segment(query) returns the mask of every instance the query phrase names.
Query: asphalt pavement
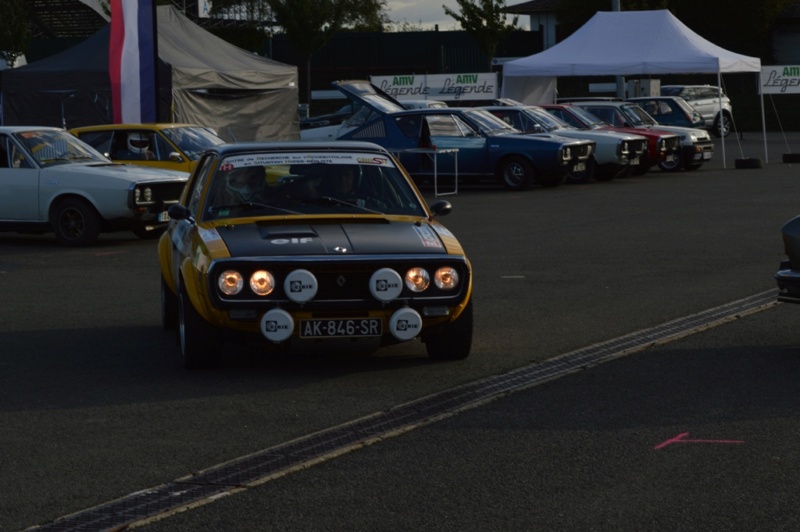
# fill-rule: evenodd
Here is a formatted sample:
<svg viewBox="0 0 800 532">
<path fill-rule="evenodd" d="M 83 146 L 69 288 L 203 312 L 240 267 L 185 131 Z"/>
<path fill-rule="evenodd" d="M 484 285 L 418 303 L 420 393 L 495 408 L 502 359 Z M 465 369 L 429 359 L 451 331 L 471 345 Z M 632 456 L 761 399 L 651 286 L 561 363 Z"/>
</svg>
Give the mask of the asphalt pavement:
<svg viewBox="0 0 800 532">
<path fill-rule="evenodd" d="M 498 187 L 465 187 L 452 197 L 453 213 L 442 220 L 462 241 L 475 269 L 476 330 L 473 354 L 462 363 L 431 363 L 418 343 L 398 346 L 374 358 L 330 356 L 274 361 L 247 350 L 234 351 L 222 370 L 190 373 L 181 368 L 173 336 L 159 328 L 156 246 L 127 234 L 105 235 L 97 247 L 62 249 L 50 236 L 0 235 L 0 282 L 4 303 L 0 312 L 0 450 L 0 530 L 23 530 L 36 524 L 60 530 L 58 518 L 169 484 L 175 496 L 196 486 L 189 479 L 211 469 L 362 420 L 418 411 L 429 396 L 440 408 L 438 417 L 428 417 L 255 483 L 204 485 L 212 494 L 177 512 L 162 513 L 157 503 L 127 509 L 134 515 L 158 517 L 141 527 L 151 530 L 797 530 L 800 454 L 797 450 L 800 344 L 796 326 L 800 306 L 770 303 L 655 341 L 646 336 L 632 352 L 612 351 L 607 361 L 568 364 L 536 381 L 522 379 L 500 392 L 477 391 L 473 402 L 448 409 L 453 391 L 528 368 L 543 368 L 562 357 L 724 306 L 775 289 L 772 275 L 783 257 L 779 227 L 797 213 L 800 167 L 780 162 L 782 153 L 800 150 L 800 134 L 769 135 L 766 158 L 760 132 L 726 139 L 726 169 L 719 157 L 698 171 L 669 174 L 657 171 L 636 178 L 510 193 Z M 761 169 L 734 169 L 735 158 L 764 158 Z M 102 520 L 72 529 L 105 530 Z"/>
</svg>

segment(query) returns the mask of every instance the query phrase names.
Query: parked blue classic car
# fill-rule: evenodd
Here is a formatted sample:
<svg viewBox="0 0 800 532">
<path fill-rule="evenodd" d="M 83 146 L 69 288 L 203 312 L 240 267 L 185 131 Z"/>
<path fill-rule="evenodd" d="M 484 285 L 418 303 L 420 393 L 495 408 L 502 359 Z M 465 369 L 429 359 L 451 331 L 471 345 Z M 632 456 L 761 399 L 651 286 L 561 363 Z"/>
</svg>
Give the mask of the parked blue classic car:
<svg viewBox="0 0 800 532">
<path fill-rule="evenodd" d="M 558 186 L 566 180 L 567 172 L 579 172 L 587 168 L 595 149 L 595 141 L 569 138 L 554 135 L 528 136 L 484 110 L 472 108 L 447 108 L 404 110 L 403 105 L 367 81 L 343 81 L 332 84 L 350 98 L 363 103 L 362 110 L 331 134 L 333 139 L 368 141 L 381 145 L 393 153 L 417 181 L 434 178 L 434 167 L 439 178 L 458 176 L 459 181 L 472 182 L 487 178 L 499 180 L 507 189 L 520 190 L 535 184 L 546 187 Z M 435 164 L 431 156 L 435 152 L 458 149 L 455 157 L 437 157 Z M 300 136 L 305 140 L 313 139 Z"/>
</svg>

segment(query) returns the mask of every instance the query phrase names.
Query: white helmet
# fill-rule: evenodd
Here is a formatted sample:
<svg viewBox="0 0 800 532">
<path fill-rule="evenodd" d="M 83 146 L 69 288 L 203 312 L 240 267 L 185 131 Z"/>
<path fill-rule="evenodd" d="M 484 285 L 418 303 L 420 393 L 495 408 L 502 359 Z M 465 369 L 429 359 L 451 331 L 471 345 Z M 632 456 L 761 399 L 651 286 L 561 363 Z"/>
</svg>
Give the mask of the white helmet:
<svg viewBox="0 0 800 532">
<path fill-rule="evenodd" d="M 128 136 L 127 144 L 128 142 L 128 148 L 132 153 L 142 154 L 146 153 L 149 147 L 149 140 L 146 134 L 140 133 L 131 133 Z"/>
</svg>

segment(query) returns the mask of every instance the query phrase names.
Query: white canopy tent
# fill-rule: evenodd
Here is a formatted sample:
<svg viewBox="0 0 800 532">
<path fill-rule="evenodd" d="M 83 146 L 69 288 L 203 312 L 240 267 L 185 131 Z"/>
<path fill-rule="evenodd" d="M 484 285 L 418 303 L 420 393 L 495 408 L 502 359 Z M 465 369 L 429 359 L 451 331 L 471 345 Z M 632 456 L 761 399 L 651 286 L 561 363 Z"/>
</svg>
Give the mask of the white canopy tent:
<svg viewBox="0 0 800 532">
<path fill-rule="evenodd" d="M 540 53 L 504 63 L 502 96 L 530 104 L 543 103 L 548 84 L 554 92 L 556 76 L 606 76 L 716 73 L 720 88 L 722 73 L 745 72 L 761 73 L 761 59 L 739 54 L 726 50 L 710 42 L 691 30 L 667 10 L 629 11 L 599 12 L 567 39 Z M 762 95 L 762 124 L 765 128 Z M 723 162 L 725 157 L 723 140 Z M 766 137 L 764 143 L 766 155 Z"/>
</svg>

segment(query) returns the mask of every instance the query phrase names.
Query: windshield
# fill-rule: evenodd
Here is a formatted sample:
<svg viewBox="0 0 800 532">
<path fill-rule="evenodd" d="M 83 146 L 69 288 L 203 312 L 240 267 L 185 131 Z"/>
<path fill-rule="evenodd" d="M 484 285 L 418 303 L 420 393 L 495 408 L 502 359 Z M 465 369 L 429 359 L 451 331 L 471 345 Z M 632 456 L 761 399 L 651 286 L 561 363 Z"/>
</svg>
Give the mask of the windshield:
<svg viewBox="0 0 800 532">
<path fill-rule="evenodd" d="M 520 133 L 520 131 L 506 123 L 506 122 L 485 110 L 475 109 L 465 111 L 465 115 L 469 118 L 471 122 L 479 127 L 481 131 L 487 134 L 494 135 L 501 134 Z"/>
<path fill-rule="evenodd" d="M 572 106 L 569 110 L 591 129 L 595 129 L 609 126 L 609 124 L 590 112 L 578 106 Z"/>
<path fill-rule="evenodd" d="M 322 215 L 387 214 L 425 217 L 426 213 L 421 200 L 404 175 L 389 158 L 377 153 L 325 152 L 262 152 L 233 155 L 221 160 L 210 185 L 204 213 L 204 220 L 255 216 Z"/>
<path fill-rule="evenodd" d="M 224 143 L 224 140 L 220 138 L 211 131 L 205 128 L 199 127 L 175 127 L 162 129 L 163 134 L 183 152 L 190 160 L 194 161 L 198 160 L 204 151 L 209 148 Z"/>
<path fill-rule="evenodd" d="M 42 130 L 31 130 L 14 133 L 14 135 L 29 155 L 39 164 L 44 167 L 62 164 L 94 162 L 110 163 L 111 161 L 87 144 L 81 141 L 69 132 L 55 129 L 44 129 Z"/>
<path fill-rule="evenodd" d="M 545 110 L 537 107 L 525 107 L 524 112 L 533 118 L 538 123 L 548 131 L 552 131 L 558 129 L 575 129 L 557 117 L 551 114 Z"/>
<path fill-rule="evenodd" d="M 634 126 L 649 125 L 657 125 L 657 121 L 639 106 L 635 104 L 631 104 L 619 107 L 621 111 L 625 116 L 627 121 Z"/>
</svg>

